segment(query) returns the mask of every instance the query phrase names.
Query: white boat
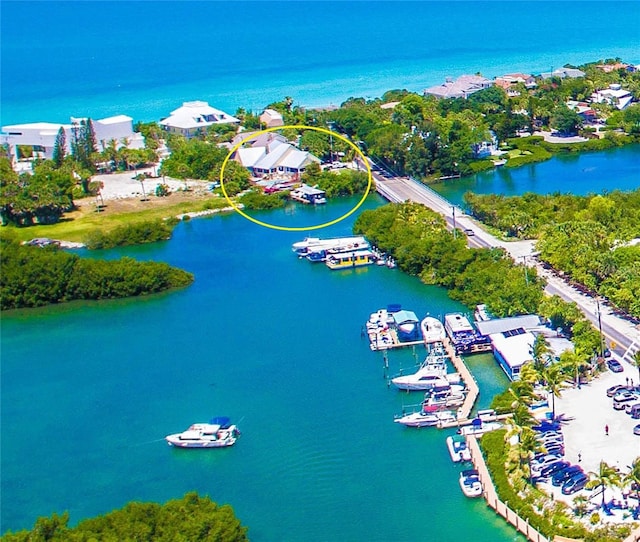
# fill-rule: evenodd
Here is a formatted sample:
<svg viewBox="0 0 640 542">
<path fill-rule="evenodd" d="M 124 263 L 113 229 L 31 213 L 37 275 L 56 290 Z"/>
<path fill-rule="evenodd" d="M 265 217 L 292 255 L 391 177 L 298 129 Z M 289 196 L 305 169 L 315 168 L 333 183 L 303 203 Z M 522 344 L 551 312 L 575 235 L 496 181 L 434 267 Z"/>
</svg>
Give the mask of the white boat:
<svg viewBox="0 0 640 542">
<path fill-rule="evenodd" d="M 460 428 L 459 432 L 463 435 L 480 435 L 490 431 L 496 430 L 501 428 L 502 424 L 498 422 L 482 422 L 479 418 L 475 418 L 470 425 L 465 426 Z"/>
<path fill-rule="evenodd" d="M 460 385 L 453 385 L 443 389 L 435 388 L 427 391 L 423 405 L 427 406 L 444 408 L 455 407 L 462 405 L 465 399 L 464 386 Z"/>
<path fill-rule="evenodd" d="M 444 341 L 446 334 L 443 324 L 436 318 L 427 315 L 421 322 L 420 327 L 425 343 L 429 344 Z"/>
<path fill-rule="evenodd" d="M 421 427 L 436 426 L 442 423 L 455 422 L 457 418 L 454 412 L 450 411 L 429 411 L 421 410 L 421 411 L 410 413 L 394 419 L 394 422 L 410 427 Z"/>
<path fill-rule="evenodd" d="M 464 440 L 457 440 L 450 436 L 446 440 L 447 447 L 449 451 L 452 461 L 457 462 L 467 461 L 471 461 L 471 455 L 469 450 Z"/>
<path fill-rule="evenodd" d="M 168 435 L 165 439 L 169 445 L 182 448 L 215 448 L 231 446 L 235 443 L 240 433 L 237 426 L 229 423 L 229 418 L 215 418 L 208 423 L 197 423 L 193 424 L 184 432 Z"/>
<path fill-rule="evenodd" d="M 305 256 L 308 252 L 331 251 L 349 251 L 361 249 L 367 249 L 371 246 L 364 236 L 350 236 L 345 237 L 322 239 L 315 237 L 308 237 L 301 241 L 297 242 L 292 245 L 292 251 L 300 256 Z"/>
<path fill-rule="evenodd" d="M 465 470 L 460 473 L 459 484 L 465 496 L 472 498 L 481 496 L 483 490 L 477 470 L 469 469 L 470 470 Z"/>
</svg>

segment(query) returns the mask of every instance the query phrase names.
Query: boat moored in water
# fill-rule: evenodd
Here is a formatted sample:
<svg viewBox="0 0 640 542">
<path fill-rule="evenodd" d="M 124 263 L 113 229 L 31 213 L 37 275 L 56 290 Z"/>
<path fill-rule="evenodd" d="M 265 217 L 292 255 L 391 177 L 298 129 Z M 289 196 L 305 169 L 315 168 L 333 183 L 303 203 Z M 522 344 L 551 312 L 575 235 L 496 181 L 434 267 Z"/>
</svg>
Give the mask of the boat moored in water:
<svg viewBox="0 0 640 542">
<path fill-rule="evenodd" d="M 351 251 L 361 249 L 367 249 L 371 246 L 364 236 L 350 236 L 348 237 L 342 237 L 322 239 L 315 237 L 308 237 L 292 245 L 292 251 L 300 256 L 304 256 L 311 252 L 318 252 L 323 250 L 328 251 L 334 250 L 343 251 Z"/>
<path fill-rule="evenodd" d="M 478 471 L 474 469 L 468 469 L 470 470 L 465 470 L 460 473 L 459 484 L 465 496 L 472 498 L 481 496 L 483 490 Z"/>
<path fill-rule="evenodd" d="M 421 322 L 420 326 L 423 337 L 426 344 L 441 342 L 445 339 L 446 335 L 443 324 L 436 318 L 427 315 Z"/>
<path fill-rule="evenodd" d="M 229 418 L 223 417 L 213 419 L 208 423 L 197 423 L 193 424 L 184 432 L 168 435 L 165 439 L 169 445 L 182 448 L 215 448 L 231 446 L 235 443 L 240 433 L 236 425 L 231 424 Z"/>
<path fill-rule="evenodd" d="M 464 440 L 459 440 L 455 439 L 451 436 L 448 436 L 446 440 L 447 447 L 450 455 L 453 462 L 463 462 L 471 461 L 471 455 L 469 450 Z"/>
<path fill-rule="evenodd" d="M 436 426 L 442 423 L 448 423 L 455 422 L 456 416 L 454 412 L 450 411 L 446 411 L 428 410 L 422 409 L 422 410 L 394 418 L 394 422 L 409 427 L 423 427 Z"/>
<path fill-rule="evenodd" d="M 376 260 L 375 255 L 369 249 L 350 252 L 342 252 L 334 254 L 328 254 L 325 263 L 331 270 L 347 269 L 355 267 L 359 267 L 373 264 Z"/>
<path fill-rule="evenodd" d="M 471 424 L 460 428 L 459 433 L 463 435 L 480 435 L 490 431 L 500 429 L 503 425 L 498 422 L 487 422 L 483 421 L 479 418 L 474 418 L 471 423 Z"/>
</svg>

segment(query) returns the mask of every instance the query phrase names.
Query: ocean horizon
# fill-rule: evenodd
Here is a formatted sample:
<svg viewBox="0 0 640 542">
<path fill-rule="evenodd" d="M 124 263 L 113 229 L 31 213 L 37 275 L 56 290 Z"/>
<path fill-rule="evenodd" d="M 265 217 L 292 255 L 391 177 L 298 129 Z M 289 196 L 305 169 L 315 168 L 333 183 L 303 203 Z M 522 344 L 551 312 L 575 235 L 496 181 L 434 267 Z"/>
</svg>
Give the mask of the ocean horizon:
<svg viewBox="0 0 640 542">
<path fill-rule="evenodd" d="M 2 64 L 0 125 L 39 121 L 68 122 L 71 116 L 99 118 L 119 114 L 129 115 L 136 121 L 158 121 L 186 101 L 199 99 L 233 114 L 239 107 L 258 112 L 270 103 L 291 95 L 295 104 L 307 107 L 339 105 L 350 97 L 377 98 L 390 89 L 402 88 L 415 92 L 444 81 L 446 77 L 479 72 L 490 78 L 508 72 L 543 73 L 561 66 L 618 57 L 630 63 L 640 63 L 640 36 L 631 21 L 640 21 L 640 2 L 597 3 L 598 17 L 593 17 L 595 2 L 455 2 L 455 12 L 448 2 L 131 2 L 30 2 L 2 1 Z"/>
</svg>

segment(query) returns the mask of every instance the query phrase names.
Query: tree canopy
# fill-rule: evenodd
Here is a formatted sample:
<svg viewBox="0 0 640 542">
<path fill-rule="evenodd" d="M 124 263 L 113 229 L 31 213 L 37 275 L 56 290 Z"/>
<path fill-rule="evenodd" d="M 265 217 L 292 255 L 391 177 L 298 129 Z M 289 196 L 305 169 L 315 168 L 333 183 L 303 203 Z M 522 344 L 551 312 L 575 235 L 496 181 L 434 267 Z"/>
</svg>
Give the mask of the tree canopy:
<svg viewBox="0 0 640 542">
<path fill-rule="evenodd" d="M 213 542 L 244 542 L 248 540 L 246 527 L 242 526 L 229 505 L 218 505 L 208 497 L 200 497 L 196 492 L 186 494 L 183 498 L 169 501 L 163 505 L 155 503 L 131 502 L 119 510 L 79 522 L 77 526 L 72 528 L 68 526 L 69 513 L 39 518 L 31 531 L 9 532 L 1 537 L 2 542 L 26 542 L 36 540 L 56 542 L 90 542 L 98 540 L 105 542 L 135 541 L 142 542 L 208 541 Z"/>
</svg>

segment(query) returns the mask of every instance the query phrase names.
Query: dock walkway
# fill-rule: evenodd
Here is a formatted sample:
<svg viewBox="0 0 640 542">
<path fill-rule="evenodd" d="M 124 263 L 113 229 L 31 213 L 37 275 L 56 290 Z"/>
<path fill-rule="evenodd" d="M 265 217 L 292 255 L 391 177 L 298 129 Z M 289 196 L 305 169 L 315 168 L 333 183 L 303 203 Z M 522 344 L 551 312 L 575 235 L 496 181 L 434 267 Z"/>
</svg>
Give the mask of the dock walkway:
<svg viewBox="0 0 640 542">
<path fill-rule="evenodd" d="M 448 338 L 445 338 L 443 342 L 446 352 L 467 388 L 467 394 L 462 405 L 458 410 L 457 421 L 442 425 L 441 427 L 451 427 L 459 425 L 464 425 L 470 422 L 469 416 L 479 395 L 479 388 L 475 379 L 460 356 L 456 352 Z"/>
</svg>

